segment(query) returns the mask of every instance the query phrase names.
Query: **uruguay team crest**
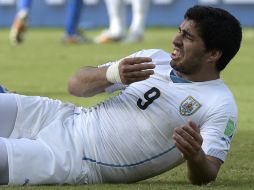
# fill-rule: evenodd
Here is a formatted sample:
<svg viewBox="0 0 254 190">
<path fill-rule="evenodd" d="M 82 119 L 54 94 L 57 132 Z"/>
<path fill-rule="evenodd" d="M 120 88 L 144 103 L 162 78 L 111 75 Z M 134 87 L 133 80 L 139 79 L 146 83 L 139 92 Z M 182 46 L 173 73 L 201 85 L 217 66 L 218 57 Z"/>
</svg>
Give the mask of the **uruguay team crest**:
<svg viewBox="0 0 254 190">
<path fill-rule="evenodd" d="M 180 108 L 180 114 L 185 116 L 189 116 L 196 112 L 201 106 L 201 104 L 196 100 L 194 98 L 190 96 L 189 96 L 181 103 Z"/>
</svg>

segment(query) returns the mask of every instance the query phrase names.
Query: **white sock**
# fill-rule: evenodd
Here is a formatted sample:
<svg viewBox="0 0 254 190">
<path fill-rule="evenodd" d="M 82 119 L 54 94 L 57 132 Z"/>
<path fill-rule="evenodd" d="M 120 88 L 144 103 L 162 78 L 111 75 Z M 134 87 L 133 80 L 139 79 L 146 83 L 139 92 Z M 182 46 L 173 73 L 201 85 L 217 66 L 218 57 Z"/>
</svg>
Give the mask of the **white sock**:
<svg viewBox="0 0 254 190">
<path fill-rule="evenodd" d="M 119 37 L 123 36 L 126 30 L 126 5 L 124 1 L 122 0 L 106 0 L 105 2 L 106 4 L 109 17 L 109 30 L 111 34 L 115 37 Z"/>
<path fill-rule="evenodd" d="M 141 36 L 143 35 L 145 26 L 146 18 L 148 11 L 150 3 L 150 0 L 133 0 L 131 1 L 132 5 L 132 21 L 130 27 L 130 33 L 132 34 L 141 35 Z"/>
</svg>

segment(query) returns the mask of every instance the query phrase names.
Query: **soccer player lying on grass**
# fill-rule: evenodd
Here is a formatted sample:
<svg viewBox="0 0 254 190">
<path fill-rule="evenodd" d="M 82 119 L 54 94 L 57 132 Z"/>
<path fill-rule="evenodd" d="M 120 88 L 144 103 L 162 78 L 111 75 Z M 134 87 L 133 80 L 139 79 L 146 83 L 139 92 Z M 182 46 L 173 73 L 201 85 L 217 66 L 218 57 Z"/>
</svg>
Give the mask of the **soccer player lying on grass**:
<svg viewBox="0 0 254 190">
<path fill-rule="evenodd" d="M 89 108 L 80 107 L 43 97 L 32 97 L 8 93 L 0 93 L 0 119 L 1 123 L 0 134 L 0 176 L 1 184 L 19 185 L 26 184 L 81 184 L 104 183 L 130 183 L 145 179 L 160 174 L 173 168 L 185 161 L 187 162 L 189 180 L 193 184 L 206 184 L 215 180 L 222 164 L 225 160 L 236 127 L 237 117 L 237 108 L 232 94 L 220 78 L 220 73 L 239 50 L 242 36 L 241 27 L 237 19 L 223 9 L 200 6 L 195 6 L 187 10 L 182 23 L 179 28 L 179 32 L 173 40 L 174 49 L 172 55 L 157 49 L 142 50 L 118 61 L 102 65 L 98 68 L 88 67 L 82 68 L 70 79 L 68 88 L 71 94 L 84 97 L 91 96 L 101 92 L 122 89 L 120 94 L 101 103 Z"/>
</svg>

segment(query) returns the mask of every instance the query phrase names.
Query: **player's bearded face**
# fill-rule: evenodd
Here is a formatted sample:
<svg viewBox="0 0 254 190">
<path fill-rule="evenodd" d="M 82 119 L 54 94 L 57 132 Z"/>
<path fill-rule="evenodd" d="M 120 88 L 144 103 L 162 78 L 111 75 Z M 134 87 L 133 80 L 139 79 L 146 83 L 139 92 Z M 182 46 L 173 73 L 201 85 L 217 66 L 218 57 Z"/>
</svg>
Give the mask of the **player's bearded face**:
<svg viewBox="0 0 254 190">
<path fill-rule="evenodd" d="M 179 32 L 176 36 L 173 41 L 174 48 L 172 53 L 171 56 L 172 60 L 170 64 L 176 71 L 189 75 L 198 73 L 201 69 L 202 68 L 205 56 L 205 47 L 203 42 L 201 38 L 199 37 L 198 32 L 195 26 L 195 22 L 191 20 L 184 20 L 182 24 L 181 24 L 179 28 Z"/>
</svg>

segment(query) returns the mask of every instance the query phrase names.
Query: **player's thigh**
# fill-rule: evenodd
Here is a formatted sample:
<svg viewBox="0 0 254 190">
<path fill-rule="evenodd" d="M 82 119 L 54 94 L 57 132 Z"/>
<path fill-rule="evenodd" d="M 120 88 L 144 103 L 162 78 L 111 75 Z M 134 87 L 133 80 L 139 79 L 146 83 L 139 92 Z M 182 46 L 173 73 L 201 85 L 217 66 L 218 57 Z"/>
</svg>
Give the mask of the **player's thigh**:
<svg viewBox="0 0 254 190">
<path fill-rule="evenodd" d="M 34 140 L 23 138 L 19 139 L 4 139 L 7 148 L 8 156 L 9 178 L 9 185 L 21 185 L 29 183 L 30 184 L 58 184 L 64 183 L 69 174 L 69 170 L 65 170 L 65 166 L 62 161 L 58 159 L 55 152 L 46 143 L 39 140 Z"/>
<path fill-rule="evenodd" d="M 69 115 L 73 115 L 74 109 L 75 111 L 75 106 L 71 104 L 67 103 L 63 103 L 58 100 L 54 100 L 46 97 L 34 96 L 28 96 L 18 95 L 14 98 L 16 98 L 18 109 L 17 117 L 13 131 L 10 137 L 13 138 L 19 138 L 23 137 L 25 138 L 34 139 L 40 131 L 49 126 L 56 120 L 65 120 Z"/>
</svg>

